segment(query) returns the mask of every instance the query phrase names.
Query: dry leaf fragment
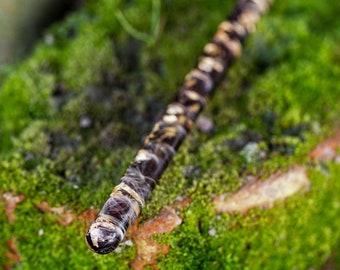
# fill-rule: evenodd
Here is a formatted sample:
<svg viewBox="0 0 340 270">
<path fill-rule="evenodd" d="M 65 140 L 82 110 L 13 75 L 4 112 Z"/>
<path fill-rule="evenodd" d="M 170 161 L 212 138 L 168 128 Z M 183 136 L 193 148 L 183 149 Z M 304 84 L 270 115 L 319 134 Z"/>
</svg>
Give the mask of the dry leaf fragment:
<svg viewBox="0 0 340 270">
<path fill-rule="evenodd" d="M 136 270 L 143 269 L 145 265 L 151 265 L 154 269 L 158 269 L 156 265 L 157 259 L 160 254 L 166 254 L 170 251 L 170 246 L 166 245 L 162 245 L 153 241 L 151 236 L 158 234 L 169 233 L 182 223 L 181 217 L 179 217 L 174 209 L 166 205 L 161 211 L 159 216 L 157 218 L 148 220 L 132 233 L 132 237 L 136 245 L 137 251 L 137 258 L 131 262 L 131 266 Z"/>
<path fill-rule="evenodd" d="M 77 216 L 71 212 L 72 211 L 66 209 L 66 206 L 56 207 L 51 207 L 48 202 L 45 201 L 38 204 L 36 204 L 36 207 L 43 212 L 48 212 L 57 216 L 58 216 L 59 219 L 59 223 L 64 226 L 68 226 L 69 225 L 77 219 Z"/>
<path fill-rule="evenodd" d="M 5 192 L 7 193 L 2 194 L 1 198 L 5 203 L 5 215 L 7 216 L 9 223 L 14 223 L 16 219 L 15 215 L 14 214 L 17 204 L 18 204 L 21 202 L 25 199 L 25 196 L 21 194 L 17 196 L 14 196 L 13 193 L 9 192 Z"/>
<path fill-rule="evenodd" d="M 187 197 L 178 196 L 172 204 L 173 207 L 177 210 L 182 210 L 189 206 L 191 202 L 191 199 Z"/>
<path fill-rule="evenodd" d="M 5 254 L 5 256 L 8 260 L 8 262 L 4 265 L 4 269 L 8 270 L 13 268 L 13 266 L 20 262 L 21 258 L 15 243 L 16 239 L 15 237 L 11 237 L 8 241 L 8 243 L 7 243 L 9 251 L 8 250 Z"/>
<path fill-rule="evenodd" d="M 93 209 L 94 208 L 89 208 L 91 209 L 86 210 L 80 214 L 79 214 L 77 218 L 79 219 L 77 220 L 84 220 L 86 222 L 91 222 L 91 224 L 96 217 L 97 217 L 98 213 L 98 211 Z"/>
<path fill-rule="evenodd" d="M 257 180 L 252 183 L 246 185 L 233 195 L 227 199 L 225 195 L 218 196 L 214 200 L 215 212 L 224 212 L 228 213 L 237 212 L 245 213 L 250 209 L 256 207 L 272 207 L 273 203 L 278 200 L 282 200 L 294 194 L 302 189 L 308 189 L 310 185 L 310 182 L 307 176 L 305 167 L 297 166 L 284 173 L 285 174 L 276 173 L 264 181 Z"/>
<path fill-rule="evenodd" d="M 340 158 L 336 150 L 340 147 L 340 131 L 338 131 L 335 135 L 328 139 L 322 142 L 318 145 L 316 147 L 309 155 L 309 159 L 312 161 L 328 161 L 339 160 Z"/>
</svg>

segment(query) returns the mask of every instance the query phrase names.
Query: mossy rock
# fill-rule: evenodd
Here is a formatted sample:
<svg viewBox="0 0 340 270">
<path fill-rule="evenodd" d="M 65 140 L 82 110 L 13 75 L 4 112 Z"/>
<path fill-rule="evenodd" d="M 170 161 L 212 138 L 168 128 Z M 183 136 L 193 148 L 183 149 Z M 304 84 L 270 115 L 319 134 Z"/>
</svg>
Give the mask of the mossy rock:
<svg viewBox="0 0 340 270">
<path fill-rule="evenodd" d="M 99 210 L 140 146 L 142 137 L 147 134 L 167 103 L 171 101 L 186 74 L 194 65 L 205 43 L 210 40 L 218 24 L 228 13 L 235 3 L 222 1 L 162 1 L 161 14 L 157 13 L 156 1 L 130 1 L 101 0 L 88 2 L 84 7 L 49 29 L 32 54 L 19 64 L 9 66 L 1 71 L 0 108 L 0 177 L 1 207 L 8 212 L 8 197 L 18 201 L 14 212 L 0 215 L 1 229 L 0 260 L 3 266 L 21 269 L 127 269 L 136 256 L 136 245 L 122 247 L 120 252 L 103 256 L 91 253 L 86 246 L 84 237 L 88 224 L 78 216 L 90 209 Z M 154 236 L 154 241 L 170 247 L 166 255 L 160 255 L 155 263 L 162 269 L 320 269 L 330 256 L 339 268 L 340 218 L 340 183 L 337 178 L 340 173 L 340 164 L 330 161 L 310 163 L 310 153 L 320 141 L 338 129 L 340 90 L 339 82 L 340 23 L 337 17 L 340 7 L 337 1 L 276 1 L 259 24 L 256 31 L 246 42 L 242 56 L 230 70 L 203 113 L 214 122 L 215 128 L 206 134 L 195 129 L 188 137 L 154 191 L 151 200 L 142 213 L 139 223 L 158 216 L 163 206 L 171 205 L 179 198 L 188 198 L 191 203 L 177 212 L 183 223 L 170 233 Z M 310 184 L 310 191 L 297 194 L 276 203 L 269 209 L 254 208 L 243 214 L 215 213 L 213 200 L 219 194 L 234 194 L 251 177 L 265 179 L 278 171 L 283 172 L 298 164 L 306 168 Z M 123 13 L 129 25 L 116 19 Z M 73 222 L 62 222 L 68 213 Z M 13 214 L 17 218 L 11 222 L 7 218 Z"/>
</svg>

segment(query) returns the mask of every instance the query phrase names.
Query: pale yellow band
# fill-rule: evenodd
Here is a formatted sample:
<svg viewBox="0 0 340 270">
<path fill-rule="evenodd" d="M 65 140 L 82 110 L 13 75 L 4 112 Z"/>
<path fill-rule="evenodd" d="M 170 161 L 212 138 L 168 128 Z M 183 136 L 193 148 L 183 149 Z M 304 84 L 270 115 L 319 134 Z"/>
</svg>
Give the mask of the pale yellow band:
<svg viewBox="0 0 340 270">
<path fill-rule="evenodd" d="M 122 190 L 124 190 L 126 192 L 134 199 L 135 199 L 143 208 L 145 203 L 144 200 L 139 196 L 140 195 L 136 192 L 130 187 L 124 183 L 120 183 L 114 188 L 110 196 L 113 196 Z"/>
</svg>

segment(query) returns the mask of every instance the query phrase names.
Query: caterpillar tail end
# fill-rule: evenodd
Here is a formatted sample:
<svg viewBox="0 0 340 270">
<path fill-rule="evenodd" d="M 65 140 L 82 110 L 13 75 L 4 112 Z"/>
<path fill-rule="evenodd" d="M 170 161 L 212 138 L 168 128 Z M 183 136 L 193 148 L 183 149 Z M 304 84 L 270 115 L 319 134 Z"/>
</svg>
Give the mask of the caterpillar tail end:
<svg viewBox="0 0 340 270">
<path fill-rule="evenodd" d="M 94 252 L 100 254 L 107 254 L 115 250 L 121 241 L 122 239 L 122 234 L 118 228 L 114 224 L 104 221 L 94 222 L 89 229 L 86 235 L 86 242 L 89 248 Z"/>
</svg>

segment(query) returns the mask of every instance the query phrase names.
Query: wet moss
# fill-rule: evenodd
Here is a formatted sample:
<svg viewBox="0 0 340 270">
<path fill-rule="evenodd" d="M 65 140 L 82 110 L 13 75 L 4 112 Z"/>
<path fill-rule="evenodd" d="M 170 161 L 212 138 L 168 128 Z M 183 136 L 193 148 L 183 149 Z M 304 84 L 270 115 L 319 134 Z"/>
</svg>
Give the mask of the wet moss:
<svg viewBox="0 0 340 270">
<path fill-rule="evenodd" d="M 16 208 L 17 222 L 8 224 L 4 215 L 0 216 L 2 230 L 0 258 L 3 265 L 6 260 L 5 251 L 8 239 L 15 236 L 22 261 L 13 267 L 19 269 L 45 268 L 62 269 L 127 269 L 136 252 L 134 247 L 126 247 L 119 253 L 103 256 L 92 254 L 84 243 L 85 221 L 78 220 L 66 227 L 59 224 L 56 215 L 39 211 L 35 204 L 46 200 L 53 206 L 65 205 L 76 215 L 93 206 L 99 209 L 133 157 L 145 135 L 166 104 L 174 95 L 183 78 L 195 63 L 203 46 L 211 37 L 219 21 L 227 15 L 233 4 L 220 1 L 164 1 L 160 18 L 161 29 L 153 43 L 142 41 L 128 33 L 115 17 L 115 11 L 120 10 L 132 26 L 142 33 L 150 33 L 151 19 L 152 6 L 150 1 L 141 1 L 137 3 L 108 0 L 87 3 L 84 7 L 47 31 L 45 37 L 27 59 L 3 73 L 4 80 L 0 90 L 0 192 L 12 191 L 16 194 L 24 194 L 27 198 Z M 214 121 L 216 128 L 206 135 L 195 130 L 188 137 L 153 193 L 153 197 L 144 210 L 141 221 L 156 215 L 163 206 L 171 204 L 178 196 L 190 197 L 191 204 L 179 213 L 184 223 L 170 234 L 157 236 L 157 241 L 171 245 L 170 254 L 159 259 L 159 266 L 164 269 L 304 269 L 321 267 L 332 252 L 337 255 L 339 239 L 339 165 L 330 163 L 309 167 L 308 171 L 312 184 L 311 191 L 277 203 L 273 209 L 253 209 L 246 215 L 214 214 L 211 199 L 217 194 L 235 192 L 249 176 L 265 178 L 279 169 L 283 170 L 295 164 L 307 164 L 307 155 L 316 144 L 338 126 L 336 118 L 339 112 L 337 104 L 340 94 L 337 78 L 339 74 L 339 23 L 335 15 L 340 6 L 333 1 L 277 1 L 260 23 L 256 32 L 246 43 L 243 57 L 236 62 L 203 113 Z"/>
</svg>

